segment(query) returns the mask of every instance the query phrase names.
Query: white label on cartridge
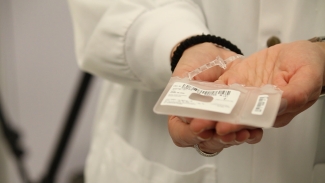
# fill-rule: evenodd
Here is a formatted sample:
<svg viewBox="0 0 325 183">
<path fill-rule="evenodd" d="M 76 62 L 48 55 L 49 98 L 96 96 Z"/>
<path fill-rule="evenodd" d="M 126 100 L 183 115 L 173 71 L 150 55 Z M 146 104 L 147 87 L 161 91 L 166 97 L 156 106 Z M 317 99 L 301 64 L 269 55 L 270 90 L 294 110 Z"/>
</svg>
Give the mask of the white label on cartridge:
<svg viewBox="0 0 325 183">
<path fill-rule="evenodd" d="M 230 114 L 232 110 L 236 104 L 240 95 L 239 91 L 229 89 L 207 90 L 188 84 L 180 82 L 175 82 L 170 89 L 162 101 L 160 105 L 165 105 L 182 107 L 189 108 L 198 109 L 216 112 Z"/>
<path fill-rule="evenodd" d="M 268 95 L 259 95 L 256 102 L 254 107 L 252 111 L 252 114 L 257 115 L 262 115 L 263 113 L 268 100 Z"/>
</svg>

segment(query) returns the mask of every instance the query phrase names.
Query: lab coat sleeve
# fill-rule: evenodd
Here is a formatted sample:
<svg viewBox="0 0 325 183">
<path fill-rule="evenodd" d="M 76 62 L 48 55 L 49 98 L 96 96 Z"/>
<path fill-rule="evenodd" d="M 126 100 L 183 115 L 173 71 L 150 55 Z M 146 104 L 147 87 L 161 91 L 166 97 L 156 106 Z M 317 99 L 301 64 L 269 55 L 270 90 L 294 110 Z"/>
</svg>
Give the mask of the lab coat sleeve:
<svg viewBox="0 0 325 183">
<path fill-rule="evenodd" d="M 173 47 L 180 41 L 189 36 L 209 32 L 205 24 L 205 18 L 199 6 L 190 0 L 69 0 L 70 8 L 73 21 L 78 65 L 84 70 L 93 74 L 114 82 L 133 87 L 138 89 L 151 91 L 164 88 L 171 76 L 170 65 L 170 54 Z"/>
</svg>

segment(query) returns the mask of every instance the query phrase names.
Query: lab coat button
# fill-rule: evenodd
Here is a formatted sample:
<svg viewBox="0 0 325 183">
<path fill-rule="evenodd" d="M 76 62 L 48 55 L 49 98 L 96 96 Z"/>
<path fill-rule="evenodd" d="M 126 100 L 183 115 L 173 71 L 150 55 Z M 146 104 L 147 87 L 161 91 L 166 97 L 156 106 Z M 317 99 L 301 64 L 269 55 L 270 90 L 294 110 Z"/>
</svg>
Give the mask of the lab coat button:
<svg viewBox="0 0 325 183">
<path fill-rule="evenodd" d="M 281 43 L 280 39 L 278 37 L 274 36 L 270 37 L 267 41 L 267 47 L 270 47 L 275 45 Z"/>
</svg>

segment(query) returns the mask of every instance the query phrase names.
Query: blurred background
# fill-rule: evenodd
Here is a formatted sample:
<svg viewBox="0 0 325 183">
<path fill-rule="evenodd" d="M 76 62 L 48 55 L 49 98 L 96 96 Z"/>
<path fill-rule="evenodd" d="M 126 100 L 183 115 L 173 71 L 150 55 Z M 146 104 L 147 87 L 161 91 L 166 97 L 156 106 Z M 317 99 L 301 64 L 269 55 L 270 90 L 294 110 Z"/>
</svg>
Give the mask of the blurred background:
<svg viewBox="0 0 325 183">
<path fill-rule="evenodd" d="M 38 181 L 45 172 L 63 125 L 64 119 L 67 113 L 81 74 L 77 66 L 74 49 L 72 23 L 66 0 L 31 0 L 27 1 L 17 0 L 0 0 L 0 91 L 7 117 L 21 133 L 23 146 L 27 152 L 25 160 L 26 167 L 33 181 Z M 70 183 L 71 178 L 83 170 L 87 153 L 89 147 L 92 124 L 99 89 L 100 81 L 96 78 L 93 82 L 84 107 L 74 132 L 58 174 L 57 182 L 64 183 Z M 0 135 L 0 182 L 13 183 L 21 182 L 16 170 L 15 163 L 5 148 L 5 143 Z M 1 179 L 2 175 L 7 175 L 7 179 Z"/>
</svg>

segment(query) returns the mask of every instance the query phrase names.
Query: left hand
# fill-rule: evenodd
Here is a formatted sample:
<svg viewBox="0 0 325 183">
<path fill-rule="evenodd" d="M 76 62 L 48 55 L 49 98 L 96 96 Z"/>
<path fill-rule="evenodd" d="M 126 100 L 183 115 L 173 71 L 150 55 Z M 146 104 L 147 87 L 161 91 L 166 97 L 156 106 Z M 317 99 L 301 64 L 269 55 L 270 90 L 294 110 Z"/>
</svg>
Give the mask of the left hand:
<svg viewBox="0 0 325 183">
<path fill-rule="evenodd" d="M 274 124 L 274 127 L 281 127 L 286 125 L 298 114 L 310 107 L 318 99 L 323 84 L 325 61 L 325 52 L 319 45 L 306 41 L 298 41 L 292 43 L 276 45 L 258 52 L 242 60 L 237 60 L 229 64 L 226 70 L 219 78 L 217 82 L 220 83 L 229 85 L 235 83 L 243 84 L 246 86 L 256 86 L 258 87 L 267 84 L 271 84 L 276 86 L 282 90 L 283 94 L 282 98 L 285 105 L 282 104 L 278 115 Z M 242 126 L 225 123 L 218 123 L 216 131 L 220 135 L 224 135 L 233 132 L 235 132 L 243 128 Z"/>
</svg>

